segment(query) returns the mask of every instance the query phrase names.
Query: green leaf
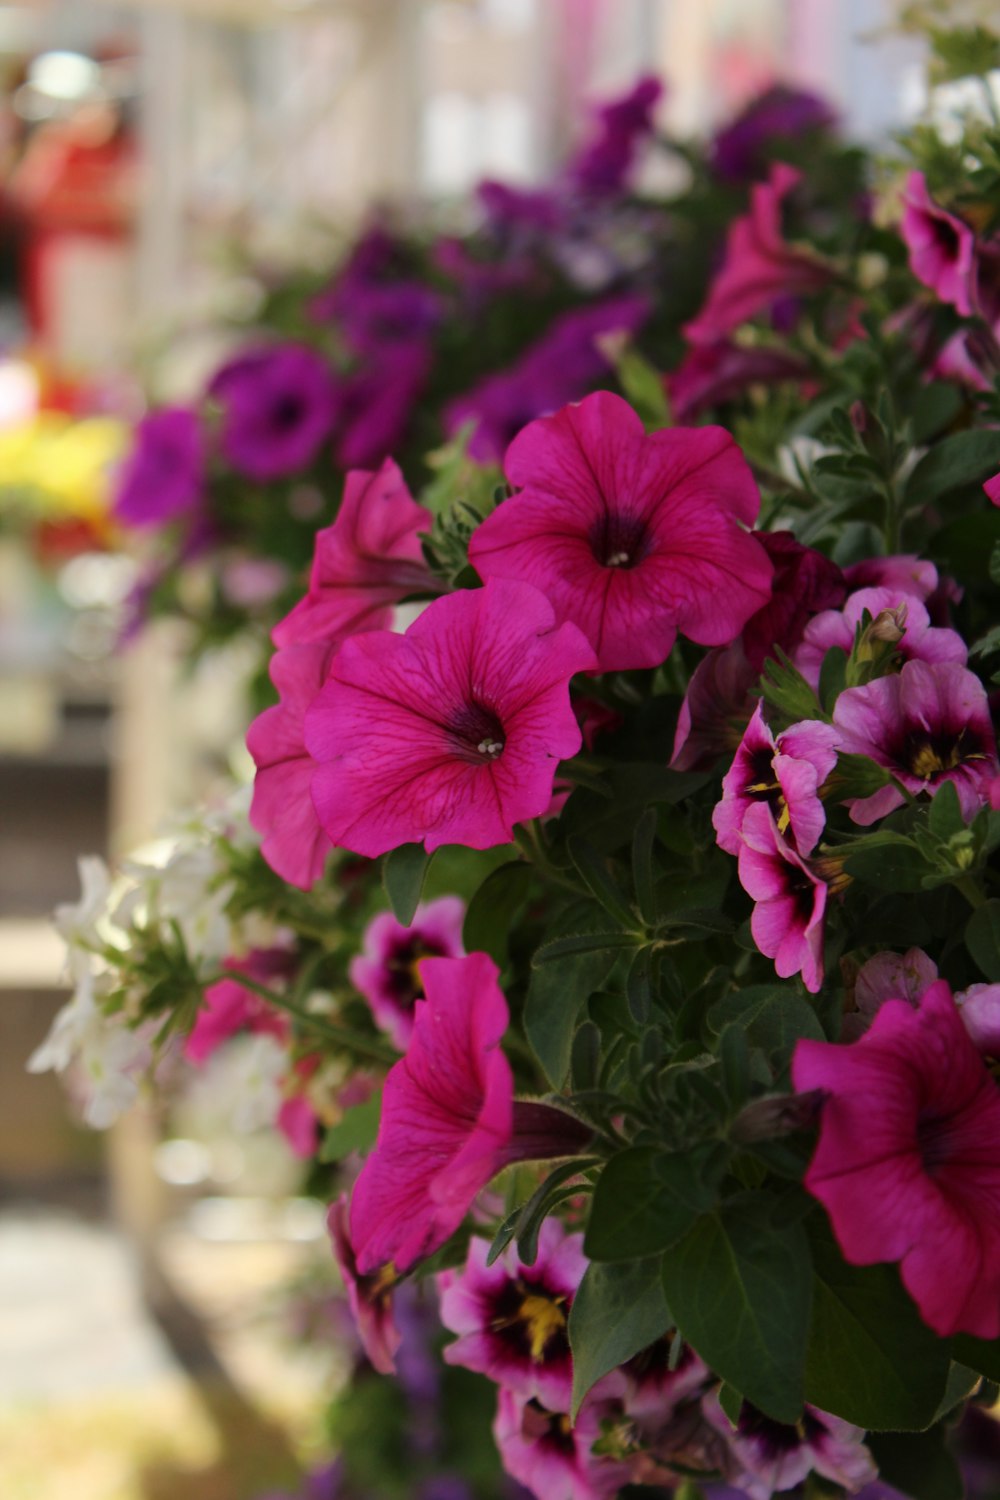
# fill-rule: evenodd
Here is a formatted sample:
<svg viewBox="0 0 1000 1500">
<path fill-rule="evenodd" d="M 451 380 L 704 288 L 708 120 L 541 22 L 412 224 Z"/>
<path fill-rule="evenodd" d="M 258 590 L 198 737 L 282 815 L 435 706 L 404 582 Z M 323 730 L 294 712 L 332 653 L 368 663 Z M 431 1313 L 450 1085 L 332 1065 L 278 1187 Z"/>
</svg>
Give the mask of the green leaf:
<svg viewBox="0 0 1000 1500">
<path fill-rule="evenodd" d="M 710 1007 L 707 1018 L 709 1026 L 719 1036 L 729 1024 L 737 1024 L 743 1028 L 749 1045 L 761 1048 L 773 1062 L 783 1065 L 790 1056 L 796 1042 L 803 1037 L 824 1040 L 823 1030 L 814 1008 L 790 987 L 762 985 L 752 986 L 725 996 Z"/>
<path fill-rule="evenodd" d="M 891 777 L 887 770 L 865 756 L 840 751 L 833 777 L 838 800 L 856 797 L 868 797 L 889 783 Z"/>
<path fill-rule="evenodd" d="M 713 1206 L 717 1198 L 717 1186 L 728 1160 L 728 1151 L 712 1144 L 683 1153 L 666 1153 L 654 1147 L 632 1147 L 612 1158 L 602 1172 L 595 1189 L 584 1247 L 586 1255 L 595 1261 L 623 1261 L 654 1254 L 675 1243 L 689 1231 L 698 1217 Z"/>
<path fill-rule="evenodd" d="M 808 1240 L 801 1223 L 774 1225 L 769 1214 L 775 1200 L 759 1193 L 731 1200 L 718 1212 L 704 1216 L 684 1239 L 666 1251 L 663 1260 L 664 1293 L 684 1337 L 719 1376 L 735 1385 L 751 1403 L 778 1422 L 794 1424 L 802 1412 L 806 1342 L 812 1293 L 812 1275 Z"/>
<path fill-rule="evenodd" d="M 946 781 L 939 788 L 932 799 L 928 813 L 928 826 L 932 834 L 942 842 L 947 842 L 955 833 L 963 831 L 966 826 L 954 781 Z"/>
<path fill-rule="evenodd" d="M 844 866 L 846 873 L 864 884 L 874 885 L 885 892 L 914 892 L 922 889 L 925 876 L 934 872 L 914 843 L 905 837 L 888 832 L 880 832 L 858 840 L 845 857 Z"/>
<path fill-rule="evenodd" d="M 585 839 L 575 836 L 568 839 L 568 851 L 578 872 L 593 896 L 613 920 L 626 930 L 633 930 L 637 925 L 636 916 L 631 907 L 627 894 L 610 874 L 605 859 Z"/>
<path fill-rule="evenodd" d="M 718 1393 L 719 1403 L 734 1428 L 737 1426 L 744 1399 L 742 1393 L 738 1391 L 729 1382 L 723 1382 Z"/>
<path fill-rule="evenodd" d="M 568 1072 L 572 1041 L 582 1007 L 592 994 L 604 984 L 618 956 L 617 951 L 601 947 L 588 951 L 577 950 L 557 963 L 544 964 L 532 970 L 525 1006 L 524 1023 L 527 1037 L 551 1085 L 557 1089 L 561 1088 Z M 576 902 L 550 929 L 550 935 L 559 932 L 573 932 L 577 935 L 591 923 L 603 920 L 603 914 Z"/>
<path fill-rule="evenodd" d="M 412 922 L 420 897 L 430 857 L 420 844 L 412 843 L 399 846 L 384 857 L 382 871 L 384 885 L 393 913 L 402 925 L 409 926 Z"/>
<path fill-rule="evenodd" d="M 662 374 L 642 355 L 633 346 L 627 345 L 612 360 L 624 395 L 641 418 L 648 433 L 670 426 L 670 414 Z"/>
<path fill-rule="evenodd" d="M 821 667 L 819 685 L 819 699 L 828 713 L 832 711 L 837 699 L 846 686 L 846 676 L 848 661 L 848 654 L 842 647 L 834 646 L 826 650 Z"/>
<path fill-rule="evenodd" d="M 639 946 L 640 940 L 634 934 L 617 931 L 597 931 L 590 933 L 575 933 L 546 943 L 537 949 L 532 960 L 533 969 L 537 969 L 561 959 L 579 955 L 597 953 L 605 954 Z"/>
<path fill-rule="evenodd" d="M 764 700 L 793 722 L 805 719 L 814 719 L 828 721 L 829 717 L 824 711 L 812 688 L 784 652 L 775 646 L 775 659 L 767 658 L 757 689 Z"/>
<path fill-rule="evenodd" d="M 1000 1382 L 1000 1339 L 988 1341 L 976 1338 L 970 1335 L 960 1334 L 952 1340 L 952 1350 L 954 1358 L 994 1382 Z"/>
<path fill-rule="evenodd" d="M 995 898 L 987 901 L 974 911 L 965 931 L 966 947 L 982 973 L 989 982 L 1000 982 L 1000 899 Z"/>
<path fill-rule="evenodd" d="M 1000 469 L 1000 432 L 989 429 L 972 429 L 949 436 L 936 443 L 922 458 L 911 473 L 905 492 L 907 506 L 923 506 L 960 487 L 984 482 Z"/>
<path fill-rule="evenodd" d="M 918 1430 L 927 1427 L 934 1419 L 945 1391 L 950 1364 L 948 1346 L 926 1327 L 901 1284 L 895 1267 L 884 1265 L 857 1267 L 846 1265 L 824 1220 L 815 1215 L 810 1224 L 815 1283 L 806 1365 L 805 1392 L 808 1402 L 869 1430 Z"/>
<path fill-rule="evenodd" d="M 880 1480 L 914 1500 L 961 1500 L 965 1493 L 962 1477 L 955 1459 L 946 1446 L 944 1427 L 939 1425 L 919 1433 L 878 1433 L 869 1435 L 868 1443 L 878 1467 Z"/>
<path fill-rule="evenodd" d="M 935 1414 L 935 1422 L 946 1418 L 968 1399 L 979 1385 L 982 1379 L 980 1372 L 961 1363 L 953 1361 L 950 1366 L 944 1395 Z"/>
<path fill-rule="evenodd" d="M 647 808 L 636 826 L 632 843 L 632 869 L 637 905 L 642 918 L 651 927 L 656 921 L 657 909 L 653 863 L 653 849 L 656 837 L 658 819 L 655 808 Z"/>
<path fill-rule="evenodd" d="M 531 867 L 524 861 L 514 859 L 491 872 L 473 895 L 466 912 L 463 930 L 463 942 L 467 952 L 484 951 L 503 969 L 507 961 L 509 931 L 528 894 L 532 877 Z"/>
<path fill-rule="evenodd" d="M 342 1119 L 325 1132 L 319 1154 L 319 1160 L 324 1163 L 335 1162 L 355 1151 L 366 1152 L 373 1146 L 377 1135 L 381 1114 L 382 1093 L 380 1089 L 365 1101 L 345 1111 Z"/>
<path fill-rule="evenodd" d="M 573 1358 L 572 1416 L 575 1417 L 584 1398 L 597 1381 L 663 1336 L 670 1324 L 670 1315 L 664 1295 L 657 1257 L 614 1264 L 593 1263 L 588 1268 L 575 1295 L 569 1319 L 569 1337 Z"/>
</svg>

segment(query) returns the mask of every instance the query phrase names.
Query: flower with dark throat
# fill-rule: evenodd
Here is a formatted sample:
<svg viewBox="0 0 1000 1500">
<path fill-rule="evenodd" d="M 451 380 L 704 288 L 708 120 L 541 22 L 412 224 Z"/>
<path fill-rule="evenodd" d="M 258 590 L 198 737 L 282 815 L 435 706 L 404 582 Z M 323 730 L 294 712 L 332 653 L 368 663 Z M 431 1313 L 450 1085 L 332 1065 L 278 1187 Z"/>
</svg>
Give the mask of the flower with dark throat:
<svg viewBox="0 0 1000 1500">
<path fill-rule="evenodd" d="M 362 953 L 352 959 L 349 968 L 350 980 L 368 1002 L 376 1022 L 389 1036 L 395 1046 L 404 1052 L 412 1034 L 415 1003 L 424 996 L 418 964 L 426 957 L 459 957 L 463 955 L 462 930 L 465 912 L 464 902 L 457 896 L 444 896 L 430 903 L 419 905 L 409 926 L 402 925 L 391 912 L 380 913 L 369 924 L 364 935 Z"/>
<path fill-rule="evenodd" d="M 392 1294 L 398 1280 L 394 1267 L 389 1262 L 366 1275 L 359 1272 L 350 1236 L 348 1197 L 345 1193 L 330 1206 L 327 1217 L 327 1227 L 355 1326 L 365 1352 L 373 1367 L 382 1375 L 396 1372 L 395 1358 L 401 1342 L 401 1334 L 393 1317 Z"/>
<path fill-rule="evenodd" d="M 819 991 L 823 976 L 823 940 L 827 885 L 813 873 L 803 859 L 781 838 L 772 810 L 766 803 L 756 802 L 746 810 L 742 826 L 738 868 L 740 882 L 756 903 L 751 919 L 751 932 L 759 950 L 774 960 L 776 973 L 784 979 L 801 972 L 803 983 L 812 994 Z"/>
<path fill-rule="evenodd" d="M 752 1500 L 770 1500 L 775 1493 L 793 1489 L 813 1471 L 854 1494 L 875 1478 L 878 1471 L 870 1452 L 864 1444 L 865 1430 L 807 1404 L 797 1425 L 787 1425 L 772 1420 L 746 1401 L 742 1403 L 735 1428 L 722 1408 L 714 1391 L 702 1402 L 705 1415 L 728 1442 L 735 1464 L 731 1477 L 736 1487 Z"/>
<path fill-rule="evenodd" d="M 719 846 L 732 854 L 739 854 L 744 817 L 749 806 L 762 801 L 772 809 L 779 832 L 801 856 L 811 854 L 826 824 L 818 789 L 836 765 L 836 732 L 832 726 L 819 721 L 801 721 L 775 737 L 763 718 L 762 705 L 758 703 L 730 769 L 722 782 L 723 796 L 712 813 Z"/>
<path fill-rule="evenodd" d="M 523 1396 L 536 1398 L 551 1411 L 569 1410 L 572 1390 L 572 1363 L 568 1335 L 568 1319 L 573 1298 L 588 1264 L 582 1252 L 582 1234 L 566 1235 L 558 1220 L 549 1216 L 540 1229 L 537 1257 L 531 1266 L 524 1264 L 512 1244 L 488 1267 L 489 1243 L 478 1237 L 472 1238 L 464 1268 L 443 1272 L 437 1280 L 441 1294 L 441 1319 L 445 1327 L 460 1337 L 444 1350 L 445 1361 L 477 1371 Z"/>
<path fill-rule="evenodd" d="M 647 435 L 639 417 L 624 400 L 604 391 L 527 426 L 507 449 L 506 476 L 521 492 L 502 503 L 473 534 L 468 557 L 483 578 L 522 580 L 544 591 L 561 619 L 577 624 L 596 649 L 599 671 L 658 666 L 667 658 L 679 631 L 703 645 L 727 644 L 770 595 L 772 567 L 763 548 L 744 528 L 756 519 L 760 497 L 749 467 L 732 438 L 720 428 L 670 429 Z"/>
<path fill-rule="evenodd" d="M 930 196 L 923 173 L 915 171 L 909 175 L 904 201 L 904 210 L 900 231 L 909 252 L 910 267 L 915 277 L 964 316 L 971 315 L 975 252 L 975 236 L 969 226 L 942 208 Z"/>
<path fill-rule="evenodd" d="M 549 600 L 527 584 L 493 580 L 482 589 L 451 594 L 432 603 L 405 633 L 373 632 L 350 638 L 334 658 L 325 684 L 306 716 L 305 743 L 318 765 L 312 780 L 312 798 L 321 823 L 333 843 L 372 858 L 407 842 L 424 842 L 428 852 L 447 842 L 481 849 L 511 841 L 515 823 L 543 815 L 549 805 L 558 762 L 579 752 L 583 738 L 568 696 L 571 676 L 594 667 L 593 653 L 575 625 L 558 626 Z"/>
<path fill-rule="evenodd" d="M 525 1398 L 510 1389 L 500 1389 L 493 1433 L 505 1471 L 525 1486 L 539 1500 L 610 1500 L 630 1479 L 629 1467 L 617 1459 L 592 1452 L 602 1435 L 602 1422 L 622 1418 L 621 1402 L 587 1399 L 573 1422 L 567 1410 L 551 1411 L 535 1398 Z"/>
<path fill-rule="evenodd" d="M 854 1266 L 898 1261 L 902 1280 L 925 1322 L 942 1338 L 962 1331 L 987 1340 L 1000 1337 L 1000 1092 L 971 1040 L 947 983 L 938 980 L 925 992 L 916 1010 L 903 999 L 883 1002 L 869 1030 L 849 1047 L 801 1039 L 793 1056 L 792 1077 L 796 1091 L 822 1090 L 825 1094 L 818 1144 L 804 1180 L 806 1188 L 824 1205 L 845 1259 Z"/>
<path fill-rule="evenodd" d="M 898 673 L 879 678 L 866 685 L 845 690 L 839 695 L 832 715 L 841 751 L 866 756 L 887 769 L 900 785 L 889 784 L 870 795 L 847 803 L 853 821 L 868 826 L 905 803 L 902 787 L 915 796 L 924 792 L 932 798 L 946 781 L 954 783 L 964 817 L 969 820 L 989 798 L 989 783 L 998 773 L 997 746 L 985 691 L 978 677 L 958 663 L 911 660 Z"/>
<path fill-rule="evenodd" d="M 264 483 L 298 471 L 312 463 L 332 431 L 336 407 L 336 390 L 333 374 L 326 360 L 308 345 L 287 342 L 245 351 L 221 368 L 210 383 L 209 392 L 222 406 L 221 448 L 234 469 L 251 479 Z"/>
</svg>

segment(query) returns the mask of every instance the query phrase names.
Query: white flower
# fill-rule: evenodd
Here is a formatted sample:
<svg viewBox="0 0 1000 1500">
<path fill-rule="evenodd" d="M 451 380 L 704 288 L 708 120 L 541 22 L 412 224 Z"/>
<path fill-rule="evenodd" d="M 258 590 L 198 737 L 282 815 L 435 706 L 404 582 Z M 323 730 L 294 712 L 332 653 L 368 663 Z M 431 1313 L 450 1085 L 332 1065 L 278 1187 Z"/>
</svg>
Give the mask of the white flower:
<svg viewBox="0 0 1000 1500">
<path fill-rule="evenodd" d="M 81 886 L 81 897 L 77 903 L 65 903 L 56 907 L 53 919 L 55 927 L 67 945 L 67 962 L 73 978 L 78 980 L 89 967 L 89 950 L 101 945 L 102 939 L 97 924 L 107 916 L 111 885 L 110 873 L 104 861 L 95 854 L 78 858 L 78 868 Z"/>
<path fill-rule="evenodd" d="M 90 965 L 77 975 L 77 986 L 72 998 L 61 1008 L 54 1018 L 46 1038 L 32 1054 L 27 1063 L 27 1070 L 36 1073 L 52 1070 L 62 1073 L 79 1051 L 88 1028 L 99 1013 L 94 997 L 96 978 Z"/>
<path fill-rule="evenodd" d="M 123 1014 L 105 1015 L 97 1001 L 108 991 L 110 981 L 106 974 L 95 974 L 91 966 L 79 976 L 74 995 L 55 1017 L 48 1035 L 28 1060 L 28 1070 L 35 1073 L 51 1069 L 60 1073 L 72 1068 L 81 1092 L 84 1118 L 92 1128 L 104 1129 L 135 1101 L 142 1072 L 149 1066 L 151 1055 L 147 1027 L 134 1030 L 127 1025 Z"/>
</svg>

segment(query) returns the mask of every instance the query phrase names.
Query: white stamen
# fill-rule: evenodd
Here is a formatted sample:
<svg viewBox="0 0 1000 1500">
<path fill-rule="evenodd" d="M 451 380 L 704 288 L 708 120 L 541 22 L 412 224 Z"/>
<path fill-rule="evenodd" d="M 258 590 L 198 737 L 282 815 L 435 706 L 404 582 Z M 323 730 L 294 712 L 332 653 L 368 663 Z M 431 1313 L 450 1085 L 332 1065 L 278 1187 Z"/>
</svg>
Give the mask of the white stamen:
<svg viewBox="0 0 1000 1500">
<path fill-rule="evenodd" d="M 626 551 L 619 551 L 609 555 L 606 559 L 606 566 L 613 567 L 628 565 L 629 560 L 629 553 Z"/>
<path fill-rule="evenodd" d="M 483 738 L 477 746 L 477 750 L 481 754 L 491 758 L 495 758 L 500 755 L 504 748 L 504 742 L 487 738 Z"/>
</svg>

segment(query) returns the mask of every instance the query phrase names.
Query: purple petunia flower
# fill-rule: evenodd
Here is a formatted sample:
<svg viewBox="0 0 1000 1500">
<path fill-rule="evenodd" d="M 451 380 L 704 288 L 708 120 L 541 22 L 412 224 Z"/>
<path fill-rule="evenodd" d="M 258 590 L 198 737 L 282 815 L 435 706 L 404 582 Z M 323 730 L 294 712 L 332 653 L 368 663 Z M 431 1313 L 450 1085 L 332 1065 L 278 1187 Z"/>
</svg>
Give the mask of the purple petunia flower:
<svg viewBox="0 0 1000 1500">
<path fill-rule="evenodd" d="M 715 135 L 711 150 L 711 163 L 717 174 L 728 181 L 739 182 L 758 176 L 766 167 L 773 150 L 783 141 L 799 141 L 804 134 L 830 129 L 836 122 L 836 113 L 830 104 L 814 93 L 782 84 L 775 84 L 756 98 L 734 119 Z"/>
<path fill-rule="evenodd" d="M 200 420 L 196 413 L 185 407 L 166 407 L 148 414 L 135 428 L 131 450 L 116 474 L 113 508 L 117 520 L 132 526 L 160 525 L 193 511 L 201 495 L 205 464 L 204 443 Z"/>
<path fill-rule="evenodd" d="M 297 472 L 313 462 L 333 428 L 337 399 L 333 374 L 325 359 L 309 346 L 289 342 L 244 351 L 223 366 L 211 381 L 208 392 L 220 402 L 223 412 L 220 444 L 227 459 L 240 474 L 262 483 Z"/>
</svg>

